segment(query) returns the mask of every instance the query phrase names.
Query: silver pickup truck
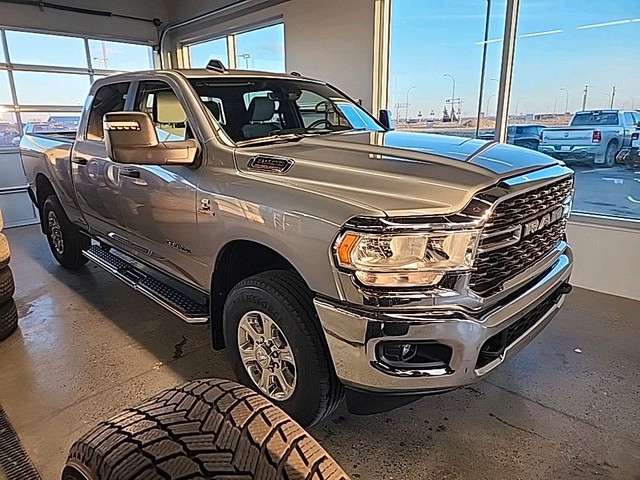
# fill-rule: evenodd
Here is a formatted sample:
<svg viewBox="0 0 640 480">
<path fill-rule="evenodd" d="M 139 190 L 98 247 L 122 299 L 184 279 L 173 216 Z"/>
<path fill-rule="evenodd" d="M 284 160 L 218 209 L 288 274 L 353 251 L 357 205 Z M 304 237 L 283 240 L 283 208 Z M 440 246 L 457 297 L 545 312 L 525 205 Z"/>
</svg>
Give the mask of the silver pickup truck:
<svg viewBox="0 0 640 480">
<path fill-rule="evenodd" d="M 630 147 L 632 133 L 640 122 L 640 113 L 636 111 L 608 110 L 591 110 L 578 112 L 574 115 L 568 127 L 545 128 L 540 134 L 540 139 L 538 150 L 558 159 L 573 159 L 588 160 L 606 167 L 613 167 L 616 161 L 616 157 L 619 151 Z"/>
<path fill-rule="evenodd" d="M 570 290 L 572 255 L 564 234 L 572 200 L 573 172 L 558 161 L 535 151 L 489 141 L 391 131 L 385 111 L 377 120 L 341 91 L 323 82 L 292 75 L 226 70 L 214 65 L 207 69 L 150 71 L 116 75 L 96 81 L 90 91 L 75 140 L 65 134 L 24 136 L 21 143 L 22 162 L 53 255 L 65 268 L 79 268 L 89 259 L 188 322 L 210 322 L 214 349 L 226 348 L 238 380 L 264 393 L 305 426 L 328 416 L 346 395 L 349 409 L 357 413 L 381 412 L 428 394 L 447 391 L 479 380 L 528 343 L 551 321 Z"/>
</svg>

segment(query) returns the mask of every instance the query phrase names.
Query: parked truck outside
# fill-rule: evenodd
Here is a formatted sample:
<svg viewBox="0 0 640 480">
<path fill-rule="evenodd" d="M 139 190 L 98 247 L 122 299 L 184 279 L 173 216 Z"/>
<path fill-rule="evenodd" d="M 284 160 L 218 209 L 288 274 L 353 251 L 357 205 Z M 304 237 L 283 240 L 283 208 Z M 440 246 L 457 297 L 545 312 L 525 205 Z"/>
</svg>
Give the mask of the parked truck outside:
<svg viewBox="0 0 640 480">
<path fill-rule="evenodd" d="M 210 322 L 213 348 L 226 348 L 238 380 L 264 394 L 305 426 L 321 420 L 337 407 L 346 394 L 349 409 L 356 413 L 374 413 L 402 405 L 428 394 L 448 391 L 478 381 L 533 339 L 553 319 L 571 288 L 572 254 L 564 232 L 572 201 L 573 172 L 561 162 L 533 150 L 483 140 L 391 131 L 384 111 L 378 121 L 350 98 L 327 83 L 292 75 L 226 70 L 215 63 L 205 70 L 159 70 L 113 75 L 93 83 L 74 139 L 68 133 L 24 135 L 20 148 L 31 196 L 40 213 L 42 230 L 57 261 L 68 269 L 80 268 L 89 259 L 188 322 Z"/>
<path fill-rule="evenodd" d="M 596 165 L 600 164 L 606 167 L 613 167 L 616 162 L 616 155 L 622 150 L 630 147 L 632 134 L 640 121 L 640 113 L 636 111 L 610 110 L 591 110 L 577 112 L 573 117 L 568 127 L 561 127 L 545 128 L 540 134 L 539 151 L 561 160 L 572 159 L 593 161 Z"/>
</svg>

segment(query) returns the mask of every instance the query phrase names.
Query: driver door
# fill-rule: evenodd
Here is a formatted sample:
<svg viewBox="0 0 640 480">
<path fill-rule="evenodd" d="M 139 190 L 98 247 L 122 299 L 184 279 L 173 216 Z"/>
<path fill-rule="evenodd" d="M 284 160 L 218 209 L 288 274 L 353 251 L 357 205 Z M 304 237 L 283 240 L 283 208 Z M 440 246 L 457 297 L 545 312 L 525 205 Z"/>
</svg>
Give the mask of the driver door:
<svg viewBox="0 0 640 480">
<path fill-rule="evenodd" d="M 191 283 L 196 282 L 188 272 L 198 271 L 190 266 L 196 262 L 190 252 L 197 243 L 196 212 L 196 191 L 203 168 L 189 166 L 127 165 L 126 171 L 121 171 L 121 202 L 124 222 L 129 232 L 129 238 L 138 257 L 165 272 Z M 141 81 L 136 94 L 133 110 L 147 113 L 151 116 L 160 142 L 180 141 L 193 137 L 185 107 L 173 88 L 165 80 Z"/>
</svg>

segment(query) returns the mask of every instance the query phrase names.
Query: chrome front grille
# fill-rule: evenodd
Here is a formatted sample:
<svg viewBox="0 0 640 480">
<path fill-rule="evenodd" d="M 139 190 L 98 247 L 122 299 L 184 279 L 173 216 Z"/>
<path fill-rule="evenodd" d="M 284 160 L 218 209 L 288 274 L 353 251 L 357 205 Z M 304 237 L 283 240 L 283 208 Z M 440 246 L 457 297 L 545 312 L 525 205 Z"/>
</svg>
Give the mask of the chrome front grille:
<svg viewBox="0 0 640 480">
<path fill-rule="evenodd" d="M 552 207 L 560 205 L 571 194 L 573 183 L 573 178 L 567 178 L 560 181 L 555 182 L 525 193 L 507 199 L 497 204 L 484 230 L 486 232 L 493 232 L 514 225 L 519 224 L 527 220 L 543 214 Z"/>
<path fill-rule="evenodd" d="M 564 178 L 557 181 L 498 202 L 484 227 L 470 280 L 470 288 L 478 294 L 487 295 L 500 290 L 505 282 L 534 265 L 553 249 L 564 238 L 566 227 L 566 220 L 552 216 L 572 192 L 573 178 Z M 524 236 L 525 225 L 540 219 L 541 226 L 534 232 Z M 551 223 L 544 224 L 545 219 Z"/>
</svg>

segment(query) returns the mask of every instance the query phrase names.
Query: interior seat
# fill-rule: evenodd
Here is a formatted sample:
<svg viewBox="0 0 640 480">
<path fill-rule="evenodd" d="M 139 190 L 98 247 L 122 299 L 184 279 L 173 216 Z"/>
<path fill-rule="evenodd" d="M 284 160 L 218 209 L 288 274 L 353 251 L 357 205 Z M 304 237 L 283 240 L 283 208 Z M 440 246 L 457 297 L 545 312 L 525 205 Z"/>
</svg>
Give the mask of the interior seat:
<svg viewBox="0 0 640 480">
<path fill-rule="evenodd" d="M 162 141 L 181 140 L 186 138 L 186 124 L 187 116 L 180 102 L 173 91 L 168 90 L 155 92 L 154 99 L 154 121 L 159 138 Z"/>
<path fill-rule="evenodd" d="M 277 123 L 269 122 L 273 117 L 276 109 L 275 102 L 267 97 L 254 97 L 251 101 L 248 108 L 249 122 L 241 128 L 242 134 L 245 139 L 250 139 L 268 136 L 272 132 L 282 129 Z"/>
</svg>

